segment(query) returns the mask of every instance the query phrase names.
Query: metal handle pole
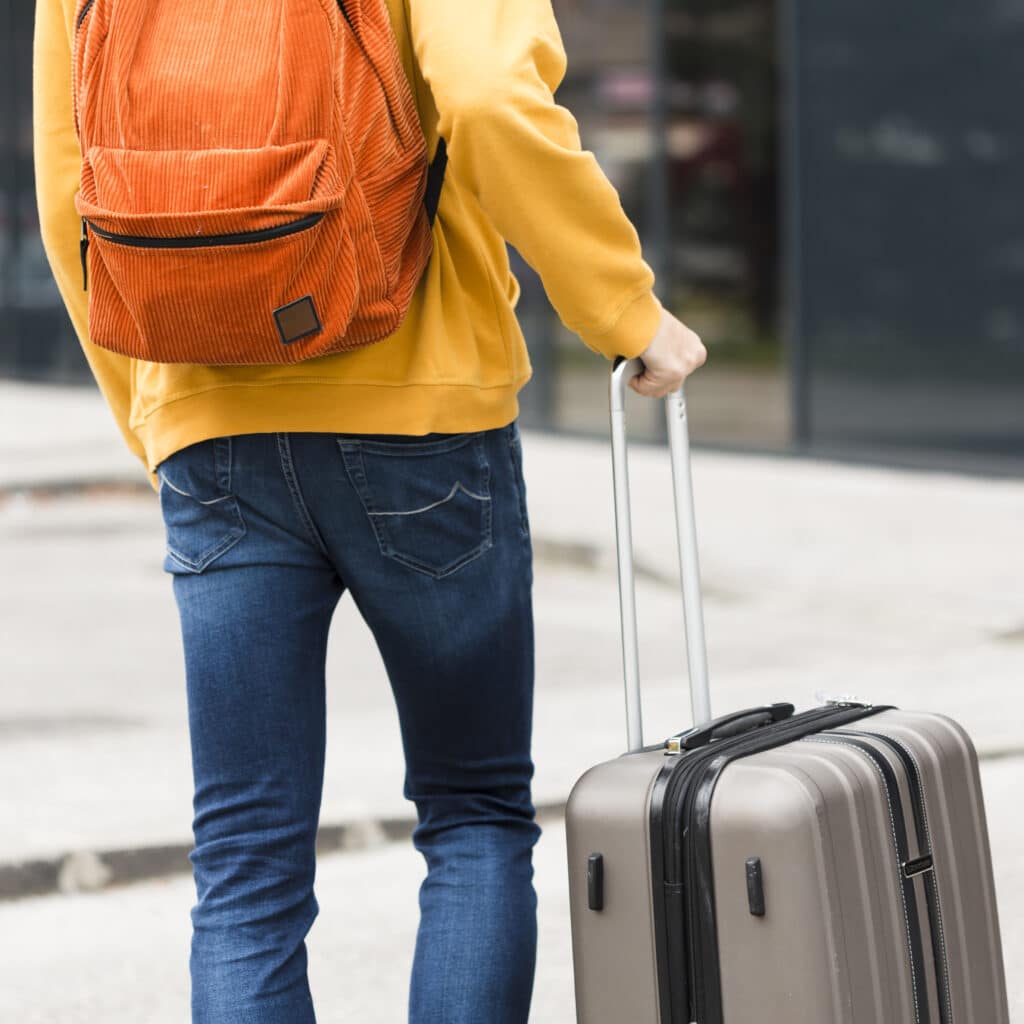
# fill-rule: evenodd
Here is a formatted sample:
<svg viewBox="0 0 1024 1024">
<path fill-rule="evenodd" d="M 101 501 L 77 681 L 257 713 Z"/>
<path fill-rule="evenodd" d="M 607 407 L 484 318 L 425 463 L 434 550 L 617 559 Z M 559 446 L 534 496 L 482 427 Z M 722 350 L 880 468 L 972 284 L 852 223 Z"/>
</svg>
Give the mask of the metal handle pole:
<svg viewBox="0 0 1024 1024">
<path fill-rule="evenodd" d="M 639 675 L 639 660 L 630 496 L 628 473 L 628 458 L 624 412 L 624 383 L 628 378 L 628 368 L 640 360 L 619 363 L 612 371 L 610 396 L 613 479 L 623 664 L 627 731 L 627 748 L 631 753 L 643 747 L 643 733 Z"/>
<path fill-rule="evenodd" d="M 616 362 L 611 374 L 610 391 L 610 411 L 616 531 L 628 750 L 632 752 L 642 749 L 643 741 L 639 670 L 639 655 L 625 413 L 625 382 L 644 371 L 642 360 L 623 360 Z M 710 696 L 697 547 L 685 399 L 681 389 L 666 398 L 666 412 L 670 445 L 675 503 L 677 541 L 686 628 L 686 641 L 694 725 L 704 724 L 711 719 Z"/>
<path fill-rule="evenodd" d="M 683 387 L 666 398 L 666 412 L 672 467 L 678 555 L 686 634 L 686 643 L 693 721 L 694 726 L 704 725 L 712 719 L 708 664 L 699 561 L 694 497 L 693 493 L 687 411 Z"/>
</svg>

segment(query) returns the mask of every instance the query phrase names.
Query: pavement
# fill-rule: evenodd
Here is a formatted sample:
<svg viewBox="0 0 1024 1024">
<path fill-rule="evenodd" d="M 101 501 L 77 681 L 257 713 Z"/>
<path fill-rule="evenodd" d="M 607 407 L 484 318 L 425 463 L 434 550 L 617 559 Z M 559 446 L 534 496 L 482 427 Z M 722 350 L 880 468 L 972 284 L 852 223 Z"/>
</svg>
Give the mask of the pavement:
<svg viewBox="0 0 1024 1024">
<path fill-rule="evenodd" d="M 163 537 L 156 499 L 95 391 L 0 383 L 0 799 L 0 1020 L 171 1022 L 187 1017 L 188 909 L 194 899 L 186 855 L 191 845 L 191 780 L 177 620 L 168 578 L 161 572 Z M 813 460 L 697 451 L 694 466 L 715 712 L 786 698 L 806 708 L 821 694 L 844 694 L 947 713 L 968 727 L 981 754 L 1015 1020 L 1024 1024 L 1024 844 L 1018 796 L 1024 780 L 1024 720 L 1017 701 L 1024 670 L 1024 603 L 1022 597 L 1024 481 L 858 467 Z M 561 807 L 573 782 L 590 765 L 621 753 L 624 743 L 610 470 L 606 444 L 524 430 L 524 466 L 536 556 L 537 688 L 534 735 L 535 791 L 546 831 L 536 854 L 542 940 L 534 1019 L 573 1019 Z M 317 894 L 323 910 L 310 938 L 311 976 L 323 1019 L 401 1020 L 422 863 L 405 841 L 412 807 L 404 800 L 397 718 L 374 642 L 347 598 L 335 617 L 328 659 L 328 748 Z M 636 445 L 632 457 L 646 741 L 653 742 L 689 724 L 666 455 L 656 446 Z"/>
</svg>

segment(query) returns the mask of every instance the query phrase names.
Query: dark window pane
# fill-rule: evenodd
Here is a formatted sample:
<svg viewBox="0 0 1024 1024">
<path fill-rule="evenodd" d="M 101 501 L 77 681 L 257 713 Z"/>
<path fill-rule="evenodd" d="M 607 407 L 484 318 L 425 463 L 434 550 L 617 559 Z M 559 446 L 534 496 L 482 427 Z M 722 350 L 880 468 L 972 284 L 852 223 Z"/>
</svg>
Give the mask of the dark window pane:
<svg viewBox="0 0 1024 1024">
<path fill-rule="evenodd" d="M 1019 110 L 1024 13 L 1022 0 L 986 0 L 967 6 L 909 1 L 898 5 L 834 0 L 828 4 L 796 5 L 798 190 L 793 195 L 799 226 L 797 309 L 801 323 L 805 424 L 814 444 L 899 453 L 937 453 L 950 464 L 995 465 L 992 460 L 1024 458 L 1024 132 Z"/>
</svg>

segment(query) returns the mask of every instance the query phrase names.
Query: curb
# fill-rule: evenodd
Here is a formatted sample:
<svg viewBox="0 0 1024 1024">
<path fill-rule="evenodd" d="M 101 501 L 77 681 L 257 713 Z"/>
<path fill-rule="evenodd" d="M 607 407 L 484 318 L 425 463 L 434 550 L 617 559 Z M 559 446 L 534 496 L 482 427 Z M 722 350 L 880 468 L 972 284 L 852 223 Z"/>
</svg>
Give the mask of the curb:
<svg viewBox="0 0 1024 1024">
<path fill-rule="evenodd" d="M 102 891 L 115 887 L 192 872 L 189 855 L 194 848 L 192 843 L 173 843 L 139 848 L 101 851 L 77 850 L 53 857 L 0 865 L 0 903 L 47 895 Z M 315 851 L 320 855 L 370 849 L 384 844 L 405 841 L 410 838 L 416 823 L 413 817 L 362 820 L 319 825 Z M 536 820 L 540 824 L 561 822 L 564 818 L 565 802 L 536 804 Z"/>
<path fill-rule="evenodd" d="M 147 480 L 111 477 L 96 477 L 57 481 L 0 482 L 0 506 L 13 501 L 48 501 L 74 497 L 100 498 L 148 496 L 156 494 Z M 613 540 L 601 545 L 536 535 L 531 538 L 535 561 L 604 574 L 617 573 L 616 553 Z M 678 587 L 677 577 L 634 556 L 634 572 L 637 580 L 663 586 Z M 713 587 L 704 586 L 705 597 L 712 598 L 719 596 Z M 4 896 L 0 885 L 0 900 Z"/>
<path fill-rule="evenodd" d="M 192 872 L 189 854 L 194 847 L 190 842 L 98 851 L 78 850 L 51 857 L 0 865 L 0 903 L 47 895 L 100 891 L 114 887 Z M 411 816 L 320 824 L 315 848 L 318 855 L 358 851 L 410 839 L 416 822 Z M 537 823 L 543 825 L 564 822 L 566 802 L 555 801 L 535 805 Z M 1024 758 L 1024 747 L 1007 747 L 977 751 L 981 764 Z"/>
<path fill-rule="evenodd" d="M 72 478 L 39 479 L 0 481 L 0 501 L 16 498 L 35 499 L 50 499 L 77 496 L 97 497 L 145 494 L 156 494 L 146 477 L 105 474 Z"/>
</svg>

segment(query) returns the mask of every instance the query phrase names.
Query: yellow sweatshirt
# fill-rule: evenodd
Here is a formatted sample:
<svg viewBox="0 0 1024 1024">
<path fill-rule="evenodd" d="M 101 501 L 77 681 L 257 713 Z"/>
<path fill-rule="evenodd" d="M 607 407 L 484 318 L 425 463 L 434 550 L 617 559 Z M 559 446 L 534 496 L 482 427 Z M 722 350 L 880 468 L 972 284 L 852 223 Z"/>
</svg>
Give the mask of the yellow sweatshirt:
<svg viewBox="0 0 1024 1024">
<path fill-rule="evenodd" d="M 552 96 L 565 74 L 566 58 L 550 0 L 386 0 L 431 155 L 440 136 L 448 142 L 449 162 L 433 232 L 434 252 L 406 319 L 395 334 L 365 348 L 291 365 L 222 367 L 144 362 L 103 350 L 90 342 L 78 247 L 80 224 L 74 205 L 82 161 L 73 124 L 70 76 L 75 0 L 37 0 L 34 52 L 34 148 L 41 233 L 51 266 L 89 364 L 127 442 L 151 473 L 164 458 L 188 444 L 227 434 L 291 431 L 421 433 L 483 430 L 508 424 L 518 413 L 517 393 L 532 374 L 527 350 L 514 310 L 520 292 L 503 241 L 508 240 L 538 273 L 560 320 L 594 350 L 608 358 L 641 353 L 655 333 L 662 310 L 636 233 L 592 153 L 582 150 L 576 121 Z"/>
</svg>

